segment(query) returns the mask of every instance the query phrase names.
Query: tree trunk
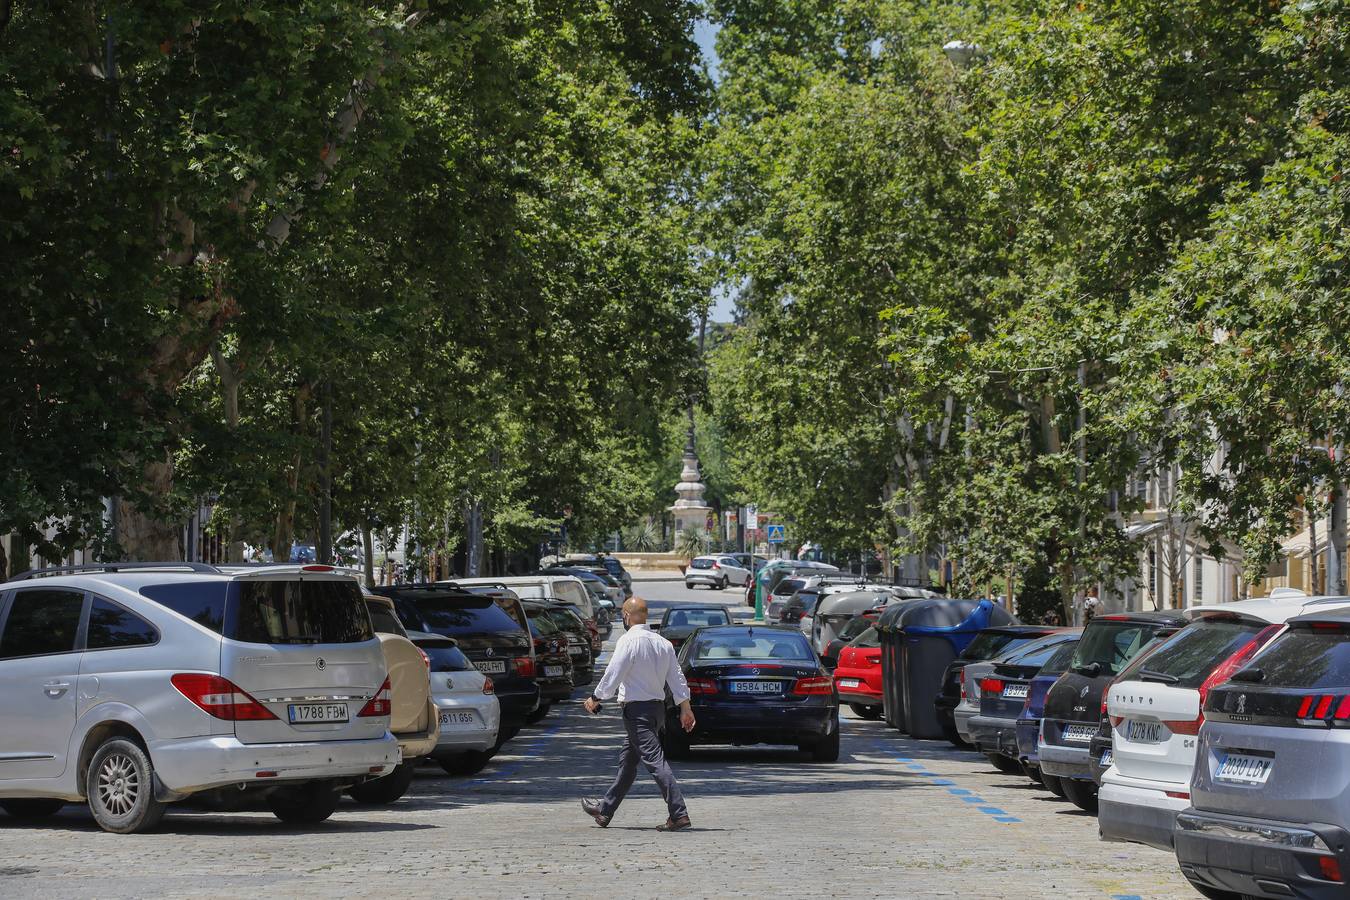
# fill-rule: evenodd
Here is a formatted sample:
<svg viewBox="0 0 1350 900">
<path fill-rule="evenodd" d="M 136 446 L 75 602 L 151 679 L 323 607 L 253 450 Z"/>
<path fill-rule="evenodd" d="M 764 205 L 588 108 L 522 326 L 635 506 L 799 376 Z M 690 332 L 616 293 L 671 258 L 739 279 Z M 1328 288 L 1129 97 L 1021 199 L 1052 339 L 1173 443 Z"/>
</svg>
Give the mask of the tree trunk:
<svg viewBox="0 0 1350 900">
<path fill-rule="evenodd" d="M 320 456 L 320 492 L 319 529 L 317 555 L 319 563 L 331 566 L 334 557 L 332 526 L 332 473 L 331 450 L 332 428 L 332 398 L 331 381 L 325 379 L 322 390 L 321 432 L 319 452 Z"/>
<path fill-rule="evenodd" d="M 1330 531 L 1328 537 L 1329 552 L 1328 556 L 1327 591 L 1330 595 L 1341 596 L 1346 595 L 1346 561 L 1345 557 L 1347 538 L 1347 508 L 1346 485 L 1338 482 L 1334 484 L 1331 492 Z M 1336 450 L 1338 461 L 1342 451 L 1338 446 Z"/>
<path fill-rule="evenodd" d="M 294 534 L 294 521 L 299 489 L 300 469 L 303 461 L 302 444 L 307 420 L 308 402 L 312 388 L 310 384 L 301 384 L 293 400 L 293 431 L 296 447 L 289 464 L 287 479 L 287 494 L 277 515 L 272 545 L 274 561 L 281 562 L 289 560 Z"/>
<path fill-rule="evenodd" d="M 367 586 L 371 587 L 375 586 L 373 560 L 373 544 L 371 532 L 368 527 L 362 527 L 361 532 L 364 560 L 364 572 Z"/>
<path fill-rule="evenodd" d="M 123 499 L 119 527 L 119 537 L 126 559 L 133 561 L 179 561 L 182 557 L 181 522 L 164 520 L 162 511 L 154 509 L 154 500 L 131 502 Z M 147 464 L 143 470 L 142 487 L 150 498 L 167 499 L 171 492 L 174 472 L 172 462 L 166 455 L 165 459 Z"/>
</svg>

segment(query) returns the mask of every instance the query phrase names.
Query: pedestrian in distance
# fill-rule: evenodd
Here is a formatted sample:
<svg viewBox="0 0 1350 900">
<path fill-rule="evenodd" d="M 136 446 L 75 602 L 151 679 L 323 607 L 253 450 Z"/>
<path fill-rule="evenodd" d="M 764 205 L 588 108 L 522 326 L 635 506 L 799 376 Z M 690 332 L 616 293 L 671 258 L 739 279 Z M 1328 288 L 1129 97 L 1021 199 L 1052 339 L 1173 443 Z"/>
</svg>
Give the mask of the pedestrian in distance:
<svg viewBox="0 0 1350 900">
<path fill-rule="evenodd" d="M 646 627 L 648 612 L 644 599 L 634 596 L 623 604 L 621 613 L 626 630 L 617 642 L 604 676 L 584 705 L 591 715 L 600 711 L 600 701 L 618 696 L 626 734 L 615 779 L 603 799 L 582 799 L 582 808 L 601 827 L 607 826 L 635 780 L 639 761 L 643 764 L 656 782 L 667 805 L 669 818 L 656 829 L 662 831 L 677 831 L 690 828 L 691 824 L 681 790 L 664 756 L 660 735 L 665 726 L 665 690 L 667 686 L 680 711 L 680 726 L 690 733 L 695 726 L 688 687 L 671 643 Z"/>
<path fill-rule="evenodd" d="M 1052 608 L 1042 615 L 1041 624 L 1048 626 L 1060 626 L 1061 620 L 1058 611 Z"/>
</svg>

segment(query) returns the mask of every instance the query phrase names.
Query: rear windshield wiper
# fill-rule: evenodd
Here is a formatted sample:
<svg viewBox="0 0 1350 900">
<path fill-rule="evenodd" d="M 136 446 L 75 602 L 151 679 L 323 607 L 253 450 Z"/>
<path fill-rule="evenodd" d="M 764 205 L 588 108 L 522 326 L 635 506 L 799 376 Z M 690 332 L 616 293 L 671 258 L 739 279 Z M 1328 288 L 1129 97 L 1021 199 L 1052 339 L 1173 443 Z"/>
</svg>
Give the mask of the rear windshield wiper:
<svg viewBox="0 0 1350 900">
<path fill-rule="evenodd" d="M 1139 676 L 1141 680 L 1161 683 L 1166 684 L 1174 684 L 1180 681 L 1179 676 L 1174 675 L 1164 672 L 1144 668 L 1139 671 Z"/>
</svg>

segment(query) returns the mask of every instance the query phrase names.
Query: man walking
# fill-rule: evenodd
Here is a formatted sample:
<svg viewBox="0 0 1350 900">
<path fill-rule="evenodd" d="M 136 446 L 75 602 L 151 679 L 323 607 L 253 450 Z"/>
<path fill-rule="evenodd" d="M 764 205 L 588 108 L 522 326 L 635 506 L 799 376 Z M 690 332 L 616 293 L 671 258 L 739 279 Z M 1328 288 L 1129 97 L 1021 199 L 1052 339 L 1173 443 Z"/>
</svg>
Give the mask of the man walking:
<svg viewBox="0 0 1350 900">
<path fill-rule="evenodd" d="M 604 676 L 584 705 L 592 715 L 599 710 L 599 701 L 617 696 L 621 706 L 626 735 L 620 757 L 619 772 L 603 799 L 583 799 L 581 808 L 602 827 L 606 827 L 633 783 L 640 759 L 658 784 L 668 808 L 668 819 L 657 830 L 676 831 L 692 827 L 678 783 L 664 757 L 659 735 L 665 724 L 664 692 L 667 685 L 680 710 L 680 723 L 686 732 L 693 731 L 695 720 L 689 700 L 690 693 L 670 642 L 650 630 L 646 625 L 648 612 L 645 600 L 633 596 L 622 605 L 622 617 L 627 630 L 618 640 Z"/>
</svg>

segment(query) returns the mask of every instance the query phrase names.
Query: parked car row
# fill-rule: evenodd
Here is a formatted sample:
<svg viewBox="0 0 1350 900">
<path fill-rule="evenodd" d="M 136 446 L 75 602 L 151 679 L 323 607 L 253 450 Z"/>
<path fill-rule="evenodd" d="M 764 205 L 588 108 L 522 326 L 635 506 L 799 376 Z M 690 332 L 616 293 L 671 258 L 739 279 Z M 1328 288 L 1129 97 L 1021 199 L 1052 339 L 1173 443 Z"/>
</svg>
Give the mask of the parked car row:
<svg viewBox="0 0 1350 900">
<path fill-rule="evenodd" d="M 381 587 L 366 594 L 352 575 L 325 565 L 207 565 L 196 563 L 111 563 L 38 570 L 0 584 L 0 809 L 20 818 L 43 818 L 74 802 L 87 803 L 100 828 L 126 834 L 153 828 L 171 803 L 186 801 L 226 808 L 263 801 L 286 823 L 318 823 L 332 815 L 343 792 L 363 804 L 386 804 L 404 795 L 420 762 L 437 762 L 450 775 L 477 773 L 524 724 L 542 719 L 552 705 L 591 681 L 602 640 L 590 596 L 576 576 L 557 575 Z"/>
<path fill-rule="evenodd" d="M 1344 897 L 1350 894 L 1350 767 L 1337 732 L 1350 729 L 1350 599 L 1281 591 L 1269 598 L 1181 610 L 1098 615 L 1083 629 L 996 624 L 970 632 L 969 601 L 946 601 L 945 624 L 933 625 L 936 613 L 864 610 L 841 630 L 855 635 L 841 650 L 832 676 L 841 699 L 867 718 L 883 713 L 892 724 L 905 725 L 915 720 L 890 706 L 912 701 L 942 657 L 941 643 L 957 655 L 943 666 L 934 706 L 946 737 L 958 747 L 974 747 L 1004 774 L 1023 774 L 1096 817 L 1102 839 L 1146 844 L 1173 853 L 1183 874 L 1202 896 L 1224 900 L 1252 897 Z"/>
</svg>

